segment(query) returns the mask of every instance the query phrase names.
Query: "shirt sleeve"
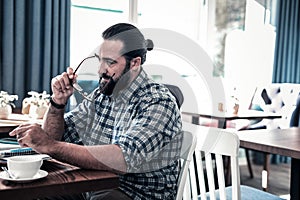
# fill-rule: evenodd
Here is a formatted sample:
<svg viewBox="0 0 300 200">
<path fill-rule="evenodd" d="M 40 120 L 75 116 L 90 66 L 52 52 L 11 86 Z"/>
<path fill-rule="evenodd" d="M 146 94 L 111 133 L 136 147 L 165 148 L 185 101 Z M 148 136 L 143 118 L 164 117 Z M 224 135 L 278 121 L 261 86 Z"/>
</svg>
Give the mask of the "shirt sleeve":
<svg viewBox="0 0 300 200">
<path fill-rule="evenodd" d="M 175 103 L 169 99 L 152 98 L 150 99 L 144 99 L 141 104 L 137 114 L 133 120 L 130 127 L 125 134 L 122 134 L 117 142 L 122 150 L 127 166 L 127 172 L 146 172 L 161 169 L 177 161 L 180 154 L 182 135 L 181 129 L 182 127 L 180 113 Z"/>
<path fill-rule="evenodd" d="M 79 144 L 83 144 L 79 134 L 80 133 L 84 131 L 86 126 L 86 120 L 88 116 L 88 108 L 90 103 L 85 100 L 75 108 L 71 111 L 65 114 L 64 118 L 65 122 L 65 132 L 63 136 L 63 141 L 71 143 Z"/>
</svg>

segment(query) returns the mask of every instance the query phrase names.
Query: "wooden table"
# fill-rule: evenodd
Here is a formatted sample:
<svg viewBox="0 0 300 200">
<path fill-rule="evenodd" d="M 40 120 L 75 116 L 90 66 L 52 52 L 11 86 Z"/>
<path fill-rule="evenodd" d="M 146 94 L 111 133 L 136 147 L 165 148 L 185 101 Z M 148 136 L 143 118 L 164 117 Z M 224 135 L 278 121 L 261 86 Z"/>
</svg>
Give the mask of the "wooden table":
<svg viewBox="0 0 300 200">
<path fill-rule="evenodd" d="M 241 131 L 237 133 L 240 139 L 240 147 L 246 148 L 263 152 L 282 155 L 283 156 L 287 156 L 292 158 L 291 166 L 290 185 L 290 190 L 291 200 L 300 200 L 300 128 L 290 128 L 288 129 L 277 129 L 271 130 L 265 129 L 257 130 Z"/>
<path fill-rule="evenodd" d="M 202 118 L 207 118 L 214 119 L 218 120 L 218 128 L 226 128 L 226 125 L 227 121 L 232 120 L 243 119 L 252 120 L 271 119 L 281 118 L 281 115 L 274 113 L 265 112 L 253 110 L 248 110 L 244 111 L 241 111 L 237 114 L 230 113 L 224 112 L 226 113 L 221 112 L 213 113 L 210 114 L 206 113 L 198 113 L 182 112 L 183 116 L 184 115 L 192 116 L 192 123 L 199 124 L 199 118 L 204 117 Z"/>
<path fill-rule="evenodd" d="M 119 178 L 116 174 L 109 172 L 105 171 L 93 170 L 85 170 L 74 166 L 59 162 L 55 160 L 45 161 L 41 169 L 48 171 L 49 173 L 47 177 L 32 182 L 22 183 L 17 183 L 0 179 L 0 198 L 13 200 L 14 199 L 19 200 L 38 198 L 51 196 L 85 192 L 88 191 L 94 191 L 117 188 L 119 185 Z M 0 165 L 6 165 L 5 163 Z"/>
<path fill-rule="evenodd" d="M 43 120 L 41 119 L 33 119 L 28 116 L 29 115 L 17 114 L 13 113 L 7 118 L 9 119 L 0 119 L 0 133 L 6 133 L 11 131 L 17 127 L 21 124 L 26 123 L 37 123 L 42 124 Z"/>
<path fill-rule="evenodd" d="M 10 132 L 18 126 L 16 125 L 15 125 L 3 123 L 0 122 L 0 133 L 6 133 Z"/>
</svg>

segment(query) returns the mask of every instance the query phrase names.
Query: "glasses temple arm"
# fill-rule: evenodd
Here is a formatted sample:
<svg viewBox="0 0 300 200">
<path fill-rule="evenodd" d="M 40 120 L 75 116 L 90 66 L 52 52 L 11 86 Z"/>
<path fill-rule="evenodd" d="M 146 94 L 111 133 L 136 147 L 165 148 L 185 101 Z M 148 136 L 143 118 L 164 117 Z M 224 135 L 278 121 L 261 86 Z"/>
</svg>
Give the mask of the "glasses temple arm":
<svg viewBox="0 0 300 200">
<path fill-rule="evenodd" d="M 85 60 L 95 57 L 99 57 L 98 56 L 97 54 L 92 55 L 94 56 L 90 56 L 83 59 L 80 63 L 75 69 L 73 74 L 76 74 L 77 71 Z"/>
<path fill-rule="evenodd" d="M 73 75 L 75 75 L 77 71 L 85 60 L 95 57 L 97 57 L 99 59 L 97 54 L 92 55 L 94 56 L 90 56 L 83 59 L 75 69 L 73 73 Z M 69 77 L 70 84 L 73 85 L 73 79 L 70 79 Z"/>
</svg>

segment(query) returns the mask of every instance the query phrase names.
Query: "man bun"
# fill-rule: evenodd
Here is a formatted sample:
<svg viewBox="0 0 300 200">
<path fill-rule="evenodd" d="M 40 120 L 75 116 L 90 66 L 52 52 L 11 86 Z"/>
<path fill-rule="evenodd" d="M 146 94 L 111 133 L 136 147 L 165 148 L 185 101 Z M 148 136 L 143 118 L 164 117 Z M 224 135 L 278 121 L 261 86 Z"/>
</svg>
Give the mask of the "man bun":
<svg viewBox="0 0 300 200">
<path fill-rule="evenodd" d="M 146 39 L 146 47 L 148 51 L 149 51 L 153 50 L 154 46 L 154 44 L 152 40 L 150 39 Z"/>
</svg>

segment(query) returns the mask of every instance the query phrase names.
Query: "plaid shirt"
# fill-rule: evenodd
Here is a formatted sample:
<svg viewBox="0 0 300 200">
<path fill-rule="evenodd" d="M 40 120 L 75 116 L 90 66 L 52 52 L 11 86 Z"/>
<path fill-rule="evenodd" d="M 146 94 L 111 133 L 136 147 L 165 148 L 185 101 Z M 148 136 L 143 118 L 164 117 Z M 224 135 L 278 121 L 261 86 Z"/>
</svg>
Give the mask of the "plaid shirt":
<svg viewBox="0 0 300 200">
<path fill-rule="evenodd" d="M 174 98 L 168 91 L 165 86 L 155 83 L 147 77 L 143 69 L 136 79 L 131 83 L 129 87 L 123 90 L 116 96 L 107 96 L 99 93 L 97 88 L 92 94 L 95 100 L 94 104 L 85 100 L 76 108 L 65 115 L 65 133 L 63 137 L 65 141 L 84 145 L 115 144 L 119 145 L 122 150 L 127 166 L 127 173 L 120 176 L 120 189 L 133 199 L 173 199 L 176 197 L 177 183 L 179 169 L 177 160 L 181 143 L 181 117 Z"/>
</svg>

